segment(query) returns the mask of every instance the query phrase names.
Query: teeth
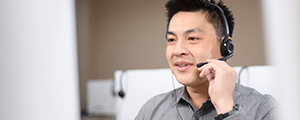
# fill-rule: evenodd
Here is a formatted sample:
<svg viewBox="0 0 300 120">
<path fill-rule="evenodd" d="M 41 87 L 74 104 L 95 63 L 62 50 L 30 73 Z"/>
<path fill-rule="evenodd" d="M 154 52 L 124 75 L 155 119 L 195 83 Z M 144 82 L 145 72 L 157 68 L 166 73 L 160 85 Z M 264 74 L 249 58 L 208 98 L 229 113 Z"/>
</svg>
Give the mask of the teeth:
<svg viewBox="0 0 300 120">
<path fill-rule="evenodd" d="M 183 67 L 188 65 L 179 65 L 179 67 Z"/>
</svg>

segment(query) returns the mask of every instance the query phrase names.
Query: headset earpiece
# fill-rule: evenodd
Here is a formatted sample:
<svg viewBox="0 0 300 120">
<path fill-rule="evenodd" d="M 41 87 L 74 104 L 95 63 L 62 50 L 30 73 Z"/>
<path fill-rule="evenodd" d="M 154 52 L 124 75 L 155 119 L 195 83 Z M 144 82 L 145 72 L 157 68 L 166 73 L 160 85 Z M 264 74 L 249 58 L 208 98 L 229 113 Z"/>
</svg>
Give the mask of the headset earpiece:
<svg viewBox="0 0 300 120">
<path fill-rule="evenodd" d="M 121 98 L 124 98 L 125 94 L 123 90 L 121 89 L 118 94 Z"/>
<path fill-rule="evenodd" d="M 229 39 L 226 35 L 222 41 L 220 45 L 220 49 L 221 55 L 225 57 L 226 56 L 233 54 L 234 49 L 234 45 L 231 39 Z"/>
</svg>

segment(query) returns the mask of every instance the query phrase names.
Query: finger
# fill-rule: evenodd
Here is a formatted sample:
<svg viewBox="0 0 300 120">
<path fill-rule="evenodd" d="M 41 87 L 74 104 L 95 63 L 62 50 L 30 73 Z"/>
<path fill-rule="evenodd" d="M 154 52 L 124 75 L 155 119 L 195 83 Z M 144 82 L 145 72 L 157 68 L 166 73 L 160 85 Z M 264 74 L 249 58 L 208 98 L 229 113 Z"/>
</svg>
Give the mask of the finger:
<svg viewBox="0 0 300 120">
<path fill-rule="evenodd" d="M 213 66 L 218 67 L 215 65 L 219 65 L 223 64 L 219 62 L 223 62 L 222 61 L 214 59 L 207 59 L 206 62 L 209 63 L 202 66 L 203 67 L 198 68 L 198 72 L 199 70 L 200 72 L 205 68 L 208 66 Z"/>
<path fill-rule="evenodd" d="M 216 67 L 223 68 L 230 67 L 225 61 L 221 61 L 216 59 L 208 59 L 206 60 L 207 62 L 212 64 L 212 63 L 216 65 Z"/>
<path fill-rule="evenodd" d="M 213 75 L 213 79 L 215 76 L 218 72 L 222 72 L 222 68 L 224 71 L 224 69 L 228 69 L 229 65 L 227 64 L 226 63 L 226 62 L 215 59 L 207 59 L 206 61 L 209 63 L 199 68 L 198 69 L 198 70 L 200 73 L 199 77 L 204 77 L 212 73 Z"/>
<path fill-rule="evenodd" d="M 200 71 L 200 72 L 206 67 L 204 66 L 208 64 L 206 64 L 204 65 L 199 68 L 198 67 L 198 71 Z"/>
<path fill-rule="evenodd" d="M 206 75 L 206 77 L 210 83 L 211 80 L 214 80 L 215 76 L 212 71 L 211 73 Z"/>
<path fill-rule="evenodd" d="M 205 66 L 209 65 L 208 64 L 208 62 L 202 66 L 199 68 L 198 67 L 198 71 L 201 71 L 199 72 L 203 71 L 204 68 L 207 68 Z M 209 60 L 208 58 L 206 61 Z"/>
<path fill-rule="evenodd" d="M 200 68 L 201 72 L 199 76 L 200 77 L 204 77 L 210 74 L 214 75 L 213 68 L 211 65 L 205 65 L 205 67 L 204 65 L 202 69 L 201 70 Z"/>
<path fill-rule="evenodd" d="M 205 77 L 205 72 L 204 68 L 202 69 L 198 69 L 200 72 L 199 76 L 200 78 Z"/>
<path fill-rule="evenodd" d="M 213 80 L 215 78 L 214 71 L 208 68 L 211 68 L 209 67 L 205 67 L 207 68 L 203 69 L 203 72 L 202 70 L 199 76 L 199 77 L 203 78 L 201 77 L 206 77 L 208 80 L 209 81 Z"/>
</svg>

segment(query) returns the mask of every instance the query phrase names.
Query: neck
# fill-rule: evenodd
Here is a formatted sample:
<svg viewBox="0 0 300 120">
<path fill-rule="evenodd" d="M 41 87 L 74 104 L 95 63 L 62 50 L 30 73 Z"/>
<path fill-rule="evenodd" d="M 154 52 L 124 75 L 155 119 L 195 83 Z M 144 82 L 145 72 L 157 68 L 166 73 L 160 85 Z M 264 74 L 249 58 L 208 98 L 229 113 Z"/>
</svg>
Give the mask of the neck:
<svg viewBox="0 0 300 120">
<path fill-rule="evenodd" d="M 201 108 L 203 103 L 209 98 L 208 90 L 209 84 L 209 83 L 207 80 L 206 82 L 200 85 L 196 86 L 186 86 L 187 93 L 189 94 L 189 98 L 194 107 L 197 109 Z"/>
</svg>

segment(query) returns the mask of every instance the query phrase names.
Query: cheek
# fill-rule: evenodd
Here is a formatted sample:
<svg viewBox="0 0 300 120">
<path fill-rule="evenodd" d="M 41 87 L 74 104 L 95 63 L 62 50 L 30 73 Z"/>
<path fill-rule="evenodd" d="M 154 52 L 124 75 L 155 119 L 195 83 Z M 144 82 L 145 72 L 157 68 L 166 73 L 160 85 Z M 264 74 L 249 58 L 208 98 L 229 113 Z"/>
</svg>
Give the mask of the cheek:
<svg viewBox="0 0 300 120">
<path fill-rule="evenodd" d="M 205 62 L 206 60 L 207 59 L 211 56 L 205 51 L 201 51 L 203 52 L 199 52 L 197 57 L 195 57 L 195 61 L 200 62 Z"/>
<path fill-rule="evenodd" d="M 220 44 L 214 44 L 214 46 L 212 46 L 211 53 L 213 58 L 218 59 L 221 57 L 222 57 L 220 51 Z"/>
<path fill-rule="evenodd" d="M 213 56 L 214 51 L 215 53 L 214 46 L 210 45 L 207 45 L 197 48 L 194 49 L 192 55 L 193 53 L 194 58 L 196 62 L 204 62 L 207 60 L 205 59 L 209 59 L 213 58 L 214 54 Z"/>
<path fill-rule="evenodd" d="M 172 53 L 172 49 L 171 48 L 167 46 L 166 49 L 166 59 L 169 61 L 171 59 Z"/>
</svg>

